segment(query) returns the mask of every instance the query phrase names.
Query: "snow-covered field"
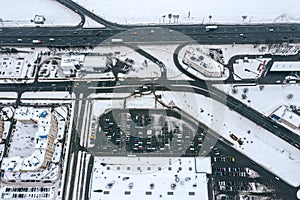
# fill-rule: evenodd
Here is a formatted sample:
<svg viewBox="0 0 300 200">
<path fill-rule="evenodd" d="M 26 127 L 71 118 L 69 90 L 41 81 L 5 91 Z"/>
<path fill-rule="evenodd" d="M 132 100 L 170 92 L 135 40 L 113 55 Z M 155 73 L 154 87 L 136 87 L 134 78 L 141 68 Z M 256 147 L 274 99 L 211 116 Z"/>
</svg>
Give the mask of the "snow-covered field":
<svg viewBox="0 0 300 200">
<path fill-rule="evenodd" d="M 57 26 L 57 25 L 61 26 L 66 25 L 72 26 L 76 25 L 80 23 L 80 16 L 62 5 L 54 0 L 12 0 L 14 1 L 8 0 L 1 0 L 0 26 L 34 26 L 36 25 L 29 20 L 34 19 L 35 15 L 43 15 L 46 19 L 45 24 L 39 26 Z"/>
<path fill-rule="evenodd" d="M 96 14 L 110 21 L 122 24 L 153 23 L 176 23 L 225 23 L 240 24 L 259 23 L 300 22 L 300 14 L 299 9 L 300 5 L 300 1 L 290 0 L 261 1 L 257 0 L 252 1 L 246 0 L 229 0 L 225 1 L 215 0 L 206 1 L 192 0 L 183 1 L 177 0 L 154 0 L 150 1 L 130 0 L 120 3 L 120 0 L 100 0 L 96 1 L 92 0 L 73 0 Z M 178 19 L 173 17 L 175 15 L 180 17 Z M 170 14 L 172 15 L 171 19 L 167 16 Z M 246 16 L 247 17 L 243 20 L 242 16 Z"/>
<path fill-rule="evenodd" d="M 300 108 L 300 86 L 296 84 L 292 84 L 290 85 L 274 85 L 252 86 L 240 86 L 236 85 L 237 93 L 233 94 L 232 91 L 232 85 L 216 85 L 217 88 L 223 90 L 228 94 L 239 100 L 245 104 L 251 107 L 265 115 L 268 116 L 280 106 L 285 105 L 289 106 L 290 105 L 295 105 Z M 246 88 L 247 92 L 245 93 L 247 97 L 246 99 L 242 99 L 242 95 L 245 88 Z M 291 99 L 287 98 L 288 94 L 293 94 L 293 97 Z"/>
<path fill-rule="evenodd" d="M 242 59 L 237 60 L 238 63 L 234 63 L 233 65 L 234 73 L 239 77 L 234 76 L 234 78 L 240 80 L 240 78 L 245 79 L 250 78 L 254 78 L 252 79 L 259 77 L 261 72 L 260 73 L 259 66 L 262 65 L 265 61 L 265 65 L 272 59 L 267 58 L 263 58 L 261 59 L 249 59 L 246 61 Z"/>
<path fill-rule="evenodd" d="M 159 67 L 154 63 L 139 54 L 132 49 L 128 47 L 122 46 L 97 46 L 93 51 L 93 53 L 97 53 L 101 54 L 106 55 L 111 52 L 115 58 L 116 57 L 122 60 L 125 60 L 126 58 L 133 59 L 135 64 L 132 65 L 132 70 L 129 70 L 128 74 L 123 74 L 119 73 L 119 77 L 122 78 L 159 78 L 161 75 Z M 143 65 L 143 64 L 146 59 L 147 61 L 147 65 Z"/>
<path fill-rule="evenodd" d="M 84 26 L 83 24 L 83 28 L 105 28 L 105 26 L 101 24 L 100 24 L 92 19 L 86 16 L 85 17 L 86 20 Z"/>
<path fill-rule="evenodd" d="M 189 23 L 202 23 L 206 24 L 213 23 L 247 24 L 262 23 L 289 23 L 293 22 L 300 23 L 300 15 L 299 13 L 300 1 L 290 0 L 275 0 L 271 2 L 255 0 L 255 1 L 242 0 L 238 1 L 234 0 L 221 1 L 217 0 L 205 1 L 190 0 L 186 1 L 172 0 L 167 0 L 161 1 L 157 0 L 147 1 L 130 0 L 121 3 L 117 0 L 100 0 L 96 1 L 90 0 L 72 0 L 77 3 L 109 21 L 116 22 L 122 24 L 147 24 L 152 23 L 160 24 Z M 44 26 L 71 25 L 80 24 L 80 16 L 53 0 L 16 0 L 12 1 L 8 0 L 1 0 L 0 26 L 36 26 L 29 20 L 33 19 L 36 14 L 45 16 L 46 20 Z M 103 27 L 89 18 L 83 27 Z"/>
<path fill-rule="evenodd" d="M 167 71 L 167 78 L 170 80 L 190 80 L 192 79 L 181 72 L 180 72 L 176 66 L 173 61 L 173 54 L 178 46 L 179 45 L 139 45 L 140 48 L 149 53 L 155 57 L 160 60 L 165 64 Z"/>
</svg>

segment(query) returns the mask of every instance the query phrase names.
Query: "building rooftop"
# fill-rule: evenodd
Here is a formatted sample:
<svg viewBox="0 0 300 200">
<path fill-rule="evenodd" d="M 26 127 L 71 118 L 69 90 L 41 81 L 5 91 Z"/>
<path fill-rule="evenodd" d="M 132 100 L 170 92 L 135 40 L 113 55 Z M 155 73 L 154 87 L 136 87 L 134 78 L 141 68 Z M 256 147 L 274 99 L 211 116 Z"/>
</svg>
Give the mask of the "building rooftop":
<svg viewBox="0 0 300 200">
<path fill-rule="evenodd" d="M 16 108 L 15 117 L 13 117 L 17 120 L 16 124 L 15 129 L 12 130 L 12 138 L 9 156 L 4 158 L 2 164 L 1 169 L 7 171 L 34 171 L 39 169 L 43 164 L 49 144 L 51 121 L 53 120 L 51 112 L 51 108 L 42 108 L 24 107 Z"/>
<path fill-rule="evenodd" d="M 271 115 L 271 118 L 276 121 L 276 122 L 297 133 L 295 130 L 300 128 L 300 116 L 293 112 L 286 106 L 281 106 L 275 110 Z"/>
<path fill-rule="evenodd" d="M 206 173 L 211 173 L 211 170 L 204 166 L 210 165 L 210 159 L 204 158 L 202 159 L 191 157 L 111 157 L 95 157 L 92 181 L 91 186 L 91 199 L 115 199 L 117 198 L 128 199 L 199 199 L 203 200 L 208 199 L 208 189 Z M 201 172 L 196 171 L 196 160 L 206 163 L 202 166 L 198 166 Z"/>
<path fill-rule="evenodd" d="M 203 53 L 198 49 L 195 49 L 191 47 L 187 50 L 186 50 L 184 55 L 183 62 L 188 65 L 192 67 L 203 74 L 204 75 L 208 77 L 221 77 L 223 72 L 224 72 L 224 66 Z"/>
<path fill-rule="evenodd" d="M 300 62 L 294 61 L 285 61 L 287 62 L 281 61 L 275 61 L 272 66 L 270 71 L 300 71 Z"/>
</svg>

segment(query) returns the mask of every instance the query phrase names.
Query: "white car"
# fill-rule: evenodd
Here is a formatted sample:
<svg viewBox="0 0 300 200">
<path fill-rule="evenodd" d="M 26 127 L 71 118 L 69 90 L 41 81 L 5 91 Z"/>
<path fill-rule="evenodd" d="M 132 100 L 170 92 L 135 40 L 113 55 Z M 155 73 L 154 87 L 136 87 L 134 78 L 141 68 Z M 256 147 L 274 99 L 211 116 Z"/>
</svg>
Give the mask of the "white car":
<svg viewBox="0 0 300 200">
<path fill-rule="evenodd" d="M 300 80 L 300 77 L 294 76 L 287 76 L 286 75 L 285 80 Z"/>
</svg>

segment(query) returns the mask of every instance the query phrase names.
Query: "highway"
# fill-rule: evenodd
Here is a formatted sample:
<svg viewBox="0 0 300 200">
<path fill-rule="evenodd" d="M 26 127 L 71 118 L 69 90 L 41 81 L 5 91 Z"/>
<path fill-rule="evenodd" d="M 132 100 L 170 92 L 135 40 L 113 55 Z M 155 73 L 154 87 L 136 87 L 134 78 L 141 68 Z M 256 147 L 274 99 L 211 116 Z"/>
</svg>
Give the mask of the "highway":
<svg viewBox="0 0 300 200">
<path fill-rule="evenodd" d="M 218 25 L 218 29 L 207 31 L 205 27 L 208 24 L 192 24 L 188 25 L 176 24 L 159 24 L 146 26 L 138 25 L 123 25 L 110 22 L 80 6 L 71 0 L 57 0 L 57 1 L 75 12 L 81 17 L 81 21 L 77 26 L 71 27 L 14 27 L 8 28 L 4 27 L 0 28 L 0 46 L 12 45 L 17 46 L 29 46 L 34 47 L 35 45 L 42 46 L 71 47 L 94 47 L 100 44 L 110 42 L 110 38 L 122 38 L 125 43 L 178 43 L 194 41 L 203 44 L 262 43 L 295 42 L 300 42 L 300 24 L 258 24 L 236 25 Z M 85 21 L 85 15 L 105 26 L 105 28 L 83 28 Z M 31 40 L 41 40 L 41 44 L 33 44 Z M 51 37 L 55 40 L 50 40 Z"/>
<path fill-rule="evenodd" d="M 89 46 L 93 47 L 99 45 L 99 44 L 110 43 L 110 38 L 119 38 L 123 39 L 124 43 L 168 43 L 197 42 L 203 44 L 211 44 L 256 43 L 294 42 L 300 42 L 300 25 L 280 25 L 272 32 L 269 31 L 268 26 L 256 25 L 231 26 L 227 25 L 219 25 L 217 30 L 209 31 L 207 32 L 204 25 L 183 26 L 179 25 L 159 26 L 153 27 L 144 27 L 125 29 L 91 29 L 72 27 L 36 27 L 32 28 L 28 27 L 10 28 L 0 28 L 0 46 L 10 45 L 21 46 L 36 46 L 32 42 L 32 40 L 39 39 L 42 43 L 37 46 Z M 18 42 L 18 39 L 22 39 L 22 42 Z M 55 40 L 50 40 L 50 38 L 54 38 Z M 243 33 L 243 37 L 239 36 Z"/>
</svg>

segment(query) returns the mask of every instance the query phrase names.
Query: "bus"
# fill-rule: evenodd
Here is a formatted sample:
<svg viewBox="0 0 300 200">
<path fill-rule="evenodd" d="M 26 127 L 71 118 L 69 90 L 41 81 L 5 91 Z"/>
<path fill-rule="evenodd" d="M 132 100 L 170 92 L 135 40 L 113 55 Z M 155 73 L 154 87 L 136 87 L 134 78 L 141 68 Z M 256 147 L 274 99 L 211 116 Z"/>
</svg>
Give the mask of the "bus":
<svg viewBox="0 0 300 200">
<path fill-rule="evenodd" d="M 114 43 L 119 43 L 123 42 L 123 39 L 111 39 L 111 42 Z"/>
<path fill-rule="evenodd" d="M 206 31 L 216 30 L 218 27 L 219 26 L 213 25 L 209 26 L 207 26 L 205 27 Z"/>
<path fill-rule="evenodd" d="M 41 40 L 32 40 L 32 43 L 35 44 L 40 44 L 41 42 Z"/>
</svg>

